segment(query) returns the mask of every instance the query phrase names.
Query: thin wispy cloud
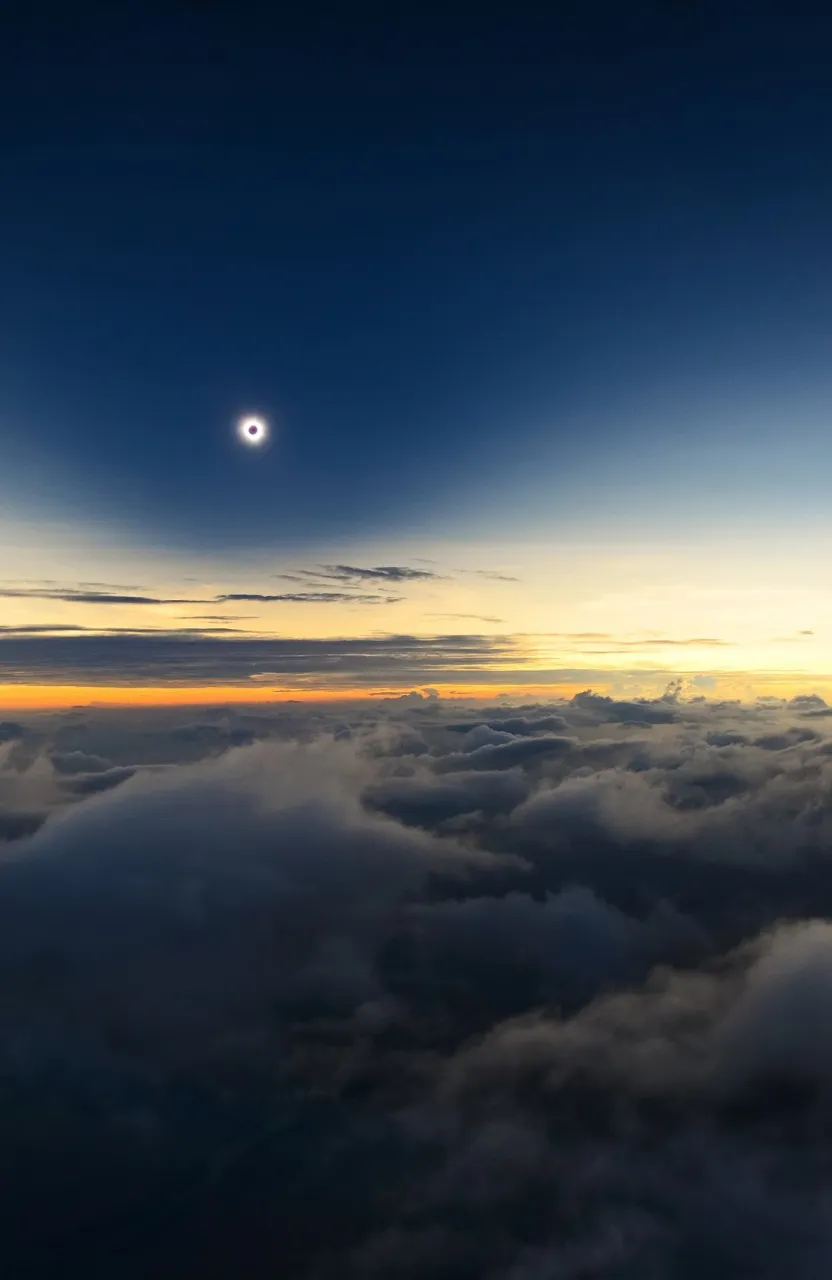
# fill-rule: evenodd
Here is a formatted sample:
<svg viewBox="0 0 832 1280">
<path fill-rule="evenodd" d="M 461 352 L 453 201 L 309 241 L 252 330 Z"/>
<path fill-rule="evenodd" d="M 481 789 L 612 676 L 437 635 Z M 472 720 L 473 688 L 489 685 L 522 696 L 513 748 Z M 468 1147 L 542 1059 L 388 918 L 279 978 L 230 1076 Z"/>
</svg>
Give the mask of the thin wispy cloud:
<svg viewBox="0 0 832 1280">
<path fill-rule="evenodd" d="M 47 633 L 68 632 L 74 633 L 87 631 L 91 628 L 76 624 L 54 623 L 46 623 L 42 624 L 0 624 L 0 634 L 22 635 Z"/>
<path fill-rule="evenodd" d="M 734 642 L 712 637 L 666 638 L 654 638 L 616 641 L 616 649 L 623 650 L 631 648 L 660 647 L 733 647 Z"/>
<path fill-rule="evenodd" d="M 327 604 L 338 603 L 367 604 L 397 604 L 403 597 L 378 594 L 329 590 L 285 593 L 224 593 L 211 597 L 174 597 L 122 594 L 100 591 L 89 591 L 76 588 L 0 588 L 0 597 L 19 599 L 41 600 L 88 605 L 132 606 L 215 605 L 232 602 Z"/>
<path fill-rule="evenodd" d="M 132 583 L 128 584 L 86 580 L 77 580 L 76 587 L 83 589 L 101 590 L 110 593 L 147 593 L 147 589 L 144 585 Z M 4 578 L 3 583 L 9 588 L 33 590 L 51 588 L 67 589 L 65 581 L 43 578 Z M 0 587 L 0 593 L 4 588 Z"/>
<path fill-rule="evenodd" d="M 310 569 L 299 569 L 289 574 L 276 575 L 282 578 L 294 581 L 305 581 L 311 579 L 318 581 L 361 582 L 385 582 L 400 583 L 436 580 L 443 576 L 432 571 L 416 569 L 406 566 L 397 565 L 366 567 L 361 567 L 344 564 L 323 564 Z"/>
<path fill-rule="evenodd" d="M 87 589 L 101 590 L 109 592 L 145 592 L 147 589 L 143 585 L 131 583 L 132 584 L 117 583 L 117 584 L 107 582 L 83 580 L 78 583 L 79 587 Z M 50 582 L 48 585 L 57 585 Z"/>
<path fill-rule="evenodd" d="M 501 624 L 505 622 L 505 619 L 493 616 L 474 613 L 440 612 L 424 615 L 430 618 L 452 618 L 466 620 L 474 620 L 489 623 Z"/>
<path fill-rule="evenodd" d="M 226 626 L 188 627 L 100 627 L 71 624 L 5 624 L 0 626 L 0 636 L 16 636 L 60 634 L 133 637 L 146 635 L 160 637 L 192 635 L 196 636 L 228 634 L 243 635 L 248 634 L 244 629 Z"/>
<path fill-rule="evenodd" d="M 612 653 L 651 648 L 682 647 L 735 647 L 735 642 L 715 637 L 658 637 L 654 635 L 643 637 L 620 637 L 608 632 L 548 632 L 546 633 L 521 633 L 541 639 L 546 638 L 567 644 L 571 648 L 584 650 L 597 653 Z M 606 647 L 600 650 L 597 646 L 602 644 Z"/>
<path fill-rule="evenodd" d="M 388 604 L 399 603 L 403 597 L 374 594 L 360 594 L 341 592 L 324 591 L 318 592 L 283 593 L 275 594 L 245 593 L 229 593 L 216 597 L 216 602 L 245 602 L 272 603 L 276 602 L 287 603 L 328 604 L 348 603 L 353 604 Z"/>
<path fill-rule="evenodd" d="M 537 665 L 545 651 L 530 646 L 527 637 L 496 634 L 433 635 L 429 636 L 378 634 L 360 637 L 334 638 L 273 637 L 221 627 L 200 629 L 135 629 L 47 633 L 0 632 L 0 664 L 6 683 L 207 687 L 211 685 L 248 685 L 253 688 L 268 683 L 300 690 L 382 689 L 395 687 L 423 687 L 438 684 L 460 688 L 489 684 L 509 689 L 577 684 L 585 688 L 609 681 L 610 671 L 597 666 Z M 666 683 L 674 674 L 665 666 L 639 668 L 638 681 Z"/>
<path fill-rule="evenodd" d="M 52 600 L 68 603 L 112 605 L 167 605 L 208 604 L 217 602 L 211 599 L 194 599 L 179 597 L 161 597 L 146 595 L 120 594 L 108 591 L 58 588 L 0 588 L 0 597 L 7 598 Z"/>
<path fill-rule="evenodd" d="M 505 582 L 518 582 L 522 580 L 516 576 L 489 570 L 476 569 L 474 570 L 462 570 L 462 572 L 489 580 Z"/>
<path fill-rule="evenodd" d="M 0 664 L 9 682 L 100 683 L 130 684 L 222 684 L 284 678 L 338 688 L 346 684 L 376 687 L 396 681 L 427 685 L 448 673 L 456 681 L 480 682 L 498 668 L 501 680 L 512 678 L 507 664 L 516 663 L 515 677 L 519 678 L 527 647 L 503 636 L 463 635 L 416 636 L 396 635 L 324 639 L 255 637 L 185 630 L 173 631 L 113 631 L 106 633 L 0 635 Z"/>
</svg>

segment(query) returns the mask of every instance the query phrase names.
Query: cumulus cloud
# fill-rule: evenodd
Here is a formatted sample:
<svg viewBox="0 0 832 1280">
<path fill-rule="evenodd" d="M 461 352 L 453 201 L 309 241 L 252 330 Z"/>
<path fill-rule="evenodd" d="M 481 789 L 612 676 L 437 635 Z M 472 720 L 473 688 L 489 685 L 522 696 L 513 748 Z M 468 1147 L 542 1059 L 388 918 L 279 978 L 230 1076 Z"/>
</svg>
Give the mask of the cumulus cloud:
<svg viewBox="0 0 832 1280">
<path fill-rule="evenodd" d="M 528 795 L 529 783 L 517 772 L 461 770 L 445 778 L 433 777 L 426 773 L 408 777 L 391 777 L 368 786 L 363 795 L 367 803 L 412 825 L 434 828 L 444 821 L 461 815 L 480 812 L 486 814 L 507 813 L 516 808 Z"/>
<path fill-rule="evenodd" d="M 528 735 L 536 732 L 549 731 L 557 732 L 568 728 L 568 722 L 562 715 L 539 713 L 534 716 L 519 716 L 503 710 L 498 716 L 474 722 L 464 722 L 448 724 L 448 729 L 470 735 L 475 731 L 483 728 L 515 735 Z"/>
<path fill-rule="evenodd" d="M 832 1055 L 832 744 L 804 700 L 751 707 L 693 701 L 676 685 L 652 702 L 583 695 L 568 703 L 465 711 L 430 695 L 336 706 L 81 713 L 23 718 L 0 748 L 0 1113 L 3 1274 L 49 1277 L 58 1258 L 66 1274 L 218 1278 L 286 1273 L 317 1280 L 382 1276 L 538 1280 L 698 1275 L 815 1278 L 832 1266 L 828 1141 Z"/>
<path fill-rule="evenodd" d="M 612 722 L 643 724 L 669 723 L 678 717 L 671 698 L 666 702 L 644 699 L 630 701 L 617 699 L 588 690 L 574 695 L 571 705 L 595 723 Z"/>
<path fill-rule="evenodd" d="M 98 756 L 78 750 L 63 752 L 55 752 L 50 755 L 51 766 L 59 773 L 68 774 L 75 774 L 87 772 L 101 772 L 109 768 L 109 762 Z"/>
<path fill-rule="evenodd" d="M 60 784 L 66 792 L 81 796 L 94 794 L 112 789 L 135 775 L 136 769 L 129 766 L 121 766 L 101 769 L 87 774 L 77 773 L 72 777 L 65 780 Z"/>
<path fill-rule="evenodd" d="M 438 772 L 452 772 L 459 769 L 508 769 L 520 765 L 527 765 L 547 757 L 559 756 L 575 745 L 576 740 L 568 737 L 549 735 L 537 737 L 521 737 L 498 733 L 496 739 L 477 746 L 471 750 L 451 754 L 438 758 L 433 765 Z"/>
<path fill-rule="evenodd" d="M 29 812 L 21 810 L 11 811 L 0 809 L 0 842 L 10 842 L 32 834 L 45 822 L 46 813 Z"/>
</svg>

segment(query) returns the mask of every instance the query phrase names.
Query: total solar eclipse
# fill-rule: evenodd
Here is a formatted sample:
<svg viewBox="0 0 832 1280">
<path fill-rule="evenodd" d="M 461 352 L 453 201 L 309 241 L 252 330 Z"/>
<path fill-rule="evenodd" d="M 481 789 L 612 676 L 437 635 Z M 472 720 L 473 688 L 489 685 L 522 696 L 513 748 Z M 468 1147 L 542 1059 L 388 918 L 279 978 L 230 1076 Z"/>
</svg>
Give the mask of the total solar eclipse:
<svg viewBox="0 0 832 1280">
<path fill-rule="evenodd" d="M 241 441 L 252 448 L 264 444 L 268 437 L 268 425 L 265 419 L 255 416 L 245 416 L 239 420 L 237 427 L 237 433 Z"/>
</svg>

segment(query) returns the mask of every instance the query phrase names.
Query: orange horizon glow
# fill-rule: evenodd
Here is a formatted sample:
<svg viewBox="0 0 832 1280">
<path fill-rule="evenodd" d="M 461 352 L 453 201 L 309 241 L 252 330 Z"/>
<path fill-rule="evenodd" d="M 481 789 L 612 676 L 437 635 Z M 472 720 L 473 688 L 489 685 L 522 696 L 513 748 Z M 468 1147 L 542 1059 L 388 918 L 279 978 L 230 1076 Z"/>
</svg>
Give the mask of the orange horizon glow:
<svg viewBox="0 0 832 1280">
<path fill-rule="evenodd" d="M 101 705 L 126 707 L 187 706 L 221 703 L 236 704 L 298 702 L 304 703 L 374 701 L 406 695 L 415 687 L 409 684 L 396 690 L 390 688 L 326 689 L 264 688 L 241 686 L 139 686 L 22 685 L 0 686 L 0 709 L 47 711 L 83 706 Z M 444 698 L 489 698 L 508 693 L 518 696 L 563 696 L 586 685 L 540 686 L 518 686 L 509 690 L 502 684 L 474 685 L 460 689 L 457 685 L 430 684 Z M 422 691 L 428 686 L 419 686 L 418 691 Z"/>
<path fill-rule="evenodd" d="M 176 686 L 127 686 L 32 684 L 0 684 L 0 711 L 48 711 L 99 705 L 128 708 L 190 706 L 221 703 L 236 704 L 349 702 L 394 699 L 414 690 L 424 693 L 428 685 L 404 685 L 395 690 L 388 685 L 377 688 L 309 688 L 239 685 Z M 797 672 L 713 672 L 718 687 L 704 691 L 707 697 L 751 699 L 766 695 L 787 698 L 796 693 L 817 693 L 832 700 L 832 675 L 813 675 Z M 588 687 L 586 681 L 539 684 L 507 684 L 493 681 L 461 686 L 455 682 L 431 682 L 430 686 L 444 699 L 491 699 L 497 697 L 551 699 L 567 698 Z M 595 679 L 590 685 L 597 693 L 614 693 L 620 697 L 635 696 L 622 691 L 619 682 L 622 672 L 609 671 L 606 678 Z M 666 672 L 660 678 L 670 681 L 685 673 Z M 632 679 L 638 681 L 639 672 L 630 672 Z"/>
</svg>

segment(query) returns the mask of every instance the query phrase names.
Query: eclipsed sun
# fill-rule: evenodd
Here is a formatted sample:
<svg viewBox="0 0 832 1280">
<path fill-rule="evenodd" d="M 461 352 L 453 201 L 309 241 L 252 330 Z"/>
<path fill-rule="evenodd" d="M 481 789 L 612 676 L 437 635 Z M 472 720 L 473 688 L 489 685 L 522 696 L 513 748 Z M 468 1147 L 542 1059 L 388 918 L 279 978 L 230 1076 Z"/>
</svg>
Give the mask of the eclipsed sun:
<svg viewBox="0 0 832 1280">
<path fill-rule="evenodd" d="M 238 421 L 237 432 L 241 441 L 251 447 L 261 446 L 268 438 L 268 424 L 262 417 L 252 416 L 245 416 Z"/>
</svg>

